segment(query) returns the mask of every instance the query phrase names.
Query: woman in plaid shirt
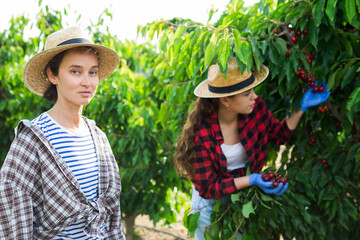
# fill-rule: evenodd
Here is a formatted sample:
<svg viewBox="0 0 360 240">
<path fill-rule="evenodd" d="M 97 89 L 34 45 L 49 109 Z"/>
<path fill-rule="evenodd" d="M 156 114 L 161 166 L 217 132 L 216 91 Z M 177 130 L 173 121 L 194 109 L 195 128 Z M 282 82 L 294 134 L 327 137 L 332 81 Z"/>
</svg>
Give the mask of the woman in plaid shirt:
<svg viewBox="0 0 360 240">
<path fill-rule="evenodd" d="M 307 91 L 303 97 L 300 110 L 281 121 L 275 119 L 265 105 L 262 99 L 255 94 L 253 88 L 260 84 L 268 75 L 269 71 L 267 67 L 262 65 L 259 71 L 241 73 L 235 58 L 229 60 L 226 80 L 217 63 L 209 67 L 208 78 L 197 86 L 194 92 L 198 97 L 193 110 L 189 115 L 183 129 L 182 135 L 179 139 L 174 157 L 175 166 L 180 176 L 188 176 L 193 183 L 192 208 L 194 212 L 200 211 L 199 225 L 195 234 L 196 239 L 204 239 L 204 230 L 211 224 L 210 217 L 215 200 L 236 192 L 244 188 L 254 185 L 258 186 L 267 194 L 281 195 L 286 191 L 288 184 L 280 183 L 278 187 L 271 189 L 272 183 L 263 181 L 259 173 L 265 164 L 268 142 L 280 145 L 288 140 L 297 126 L 303 113 L 310 107 L 314 106 L 326 101 L 330 94 L 325 87 L 325 91 L 314 93 L 312 89 Z M 245 163 L 249 163 L 251 175 L 246 176 Z M 242 238 L 239 233 L 238 239 Z"/>
<path fill-rule="evenodd" d="M 61 239 L 125 239 L 121 222 L 120 201 L 121 184 L 118 166 L 105 134 L 96 126 L 95 122 L 82 116 L 83 106 L 88 104 L 94 96 L 99 82 L 111 74 L 119 62 L 119 57 L 112 49 L 92 43 L 78 27 L 72 27 L 54 33 L 48 36 L 45 43 L 45 50 L 32 57 L 24 68 L 23 79 L 25 84 L 30 91 L 45 98 L 55 105 L 32 121 L 22 120 L 17 126 L 14 139 L 0 172 L 0 240 Z"/>
</svg>

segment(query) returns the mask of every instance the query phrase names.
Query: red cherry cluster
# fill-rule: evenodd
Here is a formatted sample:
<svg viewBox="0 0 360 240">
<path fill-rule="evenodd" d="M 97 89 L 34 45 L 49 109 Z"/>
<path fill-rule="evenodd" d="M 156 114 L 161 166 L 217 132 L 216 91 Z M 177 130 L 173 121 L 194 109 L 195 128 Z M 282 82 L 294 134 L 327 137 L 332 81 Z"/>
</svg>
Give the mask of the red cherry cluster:
<svg viewBox="0 0 360 240">
<path fill-rule="evenodd" d="M 328 166 L 327 161 L 324 157 L 321 161 L 325 169 L 328 169 Z"/>
<path fill-rule="evenodd" d="M 316 144 L 316 139 L 313 137 L 309 139 L 308 144 L 308 145 L 313 146 L 317 145 Z"/>
<path fill-rule="evenodd" d="M 295 44 L 297 43 L 298 39 L 297 37 L 301 37 L 303 35 L 307 35 L 308 33 L 308 29 L 304 29 L 303 31 L 299 30 L 297 30 L 295 34 L 296 34 L 296 36 L 292 36 L 290 39 L 292 43 L 293 42 Z M 311 55 L 307 55 L 307 56 L 309 63 L 311 63 L 313 58 L 314 58 L 314 55 L 310 54 Z M 285 56 L 287 59 L 290 55 L 290 50 L 288 49 L 285 55 Z M 276 34 L 280 33 L 279 32 L 278 29 L 275 29 L 274 32 Z M 292 35 L 294 31 L 291 27 L 290 30 L 290 31 Z"/>
<path fill-rule="evenodd" d="M 329 110 L 328 106 L 323 106 L 325 107 L 319 106 L 318 109 L 319 112 L 324 113 L 329 111 Z"/>
<path fill-rule="evenodd" d="M 276 187 L 281 183 L 285 184 L 287 181 L 288 180 L 284 177 L 279 177 L 279 175 L 277 172 L 276 174 L 269 172 L 271 173 L 265 174 L 262 175 L 262 179 L 265 181 L 271 181 L 273 182 L 272 187 Z"/>
<path fill-rule="evenodd" d="M 313 59 L 314 59 L 314 56 L 311 52 L 310 54 L 306 54 L 306 57 L 309 63 L 311 64 Z"/>
<path fill-rule="evenodd" d="M 308 29 L 304 29 L 303 31 L 299 30 L 296 31 L 296 35 L 299 37 L 301 37 L 301 35 L 307 35 L 308 33 Z M 297 37 L 295 36 L 294 35 L 291 39 L 292 42 L 295 43 L 297 42 Z"/>
<path fill-rule="evenodd" d="M 324 91 L 324 87 L 322 85 L 318 86 L 315 86 L 315 81 L 314 81 L 312 76 L 307 76 L 305 70 L 302 68 L 301 68 L 296 71 L 296 75 L 299 76 L 302 81 L 307 82 L 309 87 L 314 87 L 313 90 L 313 92 L 322 92 Z M 304 94 L 305 90 L 305 88 L 303 91 Z"/>
</svg>

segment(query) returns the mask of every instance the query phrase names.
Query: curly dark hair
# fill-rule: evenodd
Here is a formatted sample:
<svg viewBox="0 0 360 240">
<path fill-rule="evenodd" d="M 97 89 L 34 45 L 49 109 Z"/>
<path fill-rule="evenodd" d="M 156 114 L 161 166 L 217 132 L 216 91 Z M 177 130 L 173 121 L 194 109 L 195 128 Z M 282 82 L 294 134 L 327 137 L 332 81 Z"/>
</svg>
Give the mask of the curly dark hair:
<svg viewBox="0 0 360 240">
<path fill-rule="evenodd" d="M 213 111 L 218 111 L 220 102 L 218 98 L 198 98 L 195 103 L 194 109 L 190 112 L 188 116 L 181 135 L 178 140 L 173 160 L 173 162 L 179 176 L 190 176 L 194 174 L 193 163 L 195 157 L 194 155 L 195 149 L 194 142 L 195 138 L 195 134 L 197 130 L 205 118 L 209 117 L 215 112 Z"/>
</svg>

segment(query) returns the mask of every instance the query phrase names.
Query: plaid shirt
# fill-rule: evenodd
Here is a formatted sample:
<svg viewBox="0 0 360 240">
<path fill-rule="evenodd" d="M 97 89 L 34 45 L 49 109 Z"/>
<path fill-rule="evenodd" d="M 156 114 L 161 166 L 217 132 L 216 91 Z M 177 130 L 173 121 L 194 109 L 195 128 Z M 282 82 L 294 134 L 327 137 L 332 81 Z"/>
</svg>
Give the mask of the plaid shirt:
<svg viewBox="0 0 360 240">
<path fill-rule="evenodd" d="M 87 200 L 71 170 L 46 138 L 39 128 L 27 120 L 21 121 L 15 130 L 15 137 L 0 172 L 0 239 L 24 240 L 37 239 L 51 239 L 67 226 L 82 218 L 86 220 L 85 232 L 89 235 L 109 239 L 125 239 L 121 220 L 120 201 L 121 184 L 118 166 L 112 152 L 111 148 L 105 135 L 92 121 L 84 118 L 89 128 L 93 138 L 99 162 L 99 196 L 96 202 Z M 101 224 L 105 224 L 105 233 L 100 230 Z"/>
<path fill-rule="evenodd" d="M 196 132 L 195 141 L 195 161 L 193 165 L 195 169 L 195 173 L 190 178 L 193 183 L 195 188 L 203 198 L 210 199 L 217 198 L 237 192 L 234 181 L 235 177 L 246 176 L 246 168 L 236 169 L 230 172 L 227 171 L 227 161 L 222 151 L 220 146 L 224 141 L 218 120 L 216 111 L 210 117 L 204 120 L 199 128 Z M 250 172 L 255 173 L 260 172 L 265 164 L 267 151 L 267 143 L 270 142 L 279 145 L 284 143 L 289 139 L 293 132 L 288 127 L 284 119 L 280 122 L 273 117 L 271 113 L 266 107 L 262 99 L 257 98 L 253 112 L 248 115 L 238 114 L 239 125 L 238 132 L 240 141 L 244 148 L 247 155 L 250 166 Z"/>
</svg>

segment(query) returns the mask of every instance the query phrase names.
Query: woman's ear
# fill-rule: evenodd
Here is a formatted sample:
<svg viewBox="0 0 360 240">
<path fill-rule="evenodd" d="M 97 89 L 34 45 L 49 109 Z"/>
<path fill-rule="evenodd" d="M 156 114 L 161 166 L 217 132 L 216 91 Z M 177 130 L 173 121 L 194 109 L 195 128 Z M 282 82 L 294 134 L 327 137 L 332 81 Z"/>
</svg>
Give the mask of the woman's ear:
<svg viewBox="0 0 360 240">
<path fill-rule="evenodd" d="M 47 68 L 46 71 L 48 79 L 52 84 L 57 85 L 57 80 L 55 76 L 52 72 L 50 68 Z"/>
<path fill-rule="evenodd" d="M 229 102 L 229 97 L 222 97 L 220 98 L 219 98 L 221 105 L 222 103 L 225 107 L 229 107 L 230 101 Z"/>
</svg>

